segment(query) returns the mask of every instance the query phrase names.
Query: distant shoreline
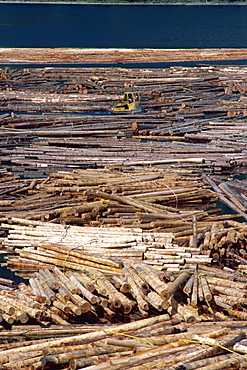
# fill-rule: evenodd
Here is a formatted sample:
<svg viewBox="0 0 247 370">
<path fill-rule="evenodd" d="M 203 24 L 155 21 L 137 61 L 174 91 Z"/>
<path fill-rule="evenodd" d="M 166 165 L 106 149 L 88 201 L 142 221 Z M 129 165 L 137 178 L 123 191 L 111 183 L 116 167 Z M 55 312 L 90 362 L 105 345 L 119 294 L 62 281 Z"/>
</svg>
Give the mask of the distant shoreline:
<svg viewBox="0 0 247 370">
<path fill-rule="evenodd" d="M 25 64 L 41 63 L 46 64 L 63 63 L 67 63 L 71 64 L 83 61 L 83 64 L 114 64 L 123 65 L 127 63 L 143 63 L 188 62 L 204 62 L 228 60 L 247 60 L 247 49 L 113 49 L 103 48 L 105 49 L 87 48 L 80 49 L 76 48 L 0 48 L 0 63 Z"/>
<path fill-rule="evenodd" d="M 114 5 L 137 6 L 137 5 L 144 6 L 180 6 L 247 6 L 247 2 L 210 2 L 204 1 L 206 2 L 176 2 L 160 3 L 156 3 L 148 2 L 150 3 L 135 2 L 131 3 L 119 2 L 89 2 L 81 1 L 83 2 L 77 1 L 36 1 L 38 0 L 32 1 L 21 1 L 17 0 L 7 1 L 0 0 L 0 4 L 36 4 L 45 5 L 49 4 L 66 5 L 70 4 L 77 5 Z"/>
</svg>

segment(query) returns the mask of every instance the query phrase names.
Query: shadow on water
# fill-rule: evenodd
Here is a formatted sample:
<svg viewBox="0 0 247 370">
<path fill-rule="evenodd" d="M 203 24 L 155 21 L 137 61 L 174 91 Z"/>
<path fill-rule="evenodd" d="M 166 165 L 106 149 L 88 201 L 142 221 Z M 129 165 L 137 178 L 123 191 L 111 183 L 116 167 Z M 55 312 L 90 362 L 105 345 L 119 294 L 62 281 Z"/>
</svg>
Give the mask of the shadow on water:
<svg viewBox="0 0 247 370">
<path fill-rule="evenodd" d="M 5 257 L 7 256 L 7 253 L 3 253 L 1 254 L 0 255 L 0 277 L 3 278 L 8 279 L 13 281 L 17 284 L 21 283 L 22 282 L 27 283 L 28 281 L 28 280 L 21 277 L 17 275 L 12 271 L 5 266 L 2 266 L 6 261 Z"/>
<path fill-rule="evenodd" d="M 233 210 L 233 209 L 229 207 L 219 199 L 216 201 L 216 205 L 214 207 L 210 207 L 206 210 L 217 209 L 221 209 L 221 213 L 220 211 L 219 215 L 225 215 L 230 214 L 228 215 L 237 214 L 237 212 Z M 247 180 L 247 173 L 240 173 L 234 175 L 228 179 L 224 180 L 227 182 L 227 180 L 233 181 L 237 180 L 241 181 L 243 180 Z M 239 222 L 245 222 L 246 224 L 247 220 L 245 218 L 241 217 L 240 217 L 236 220 Z M 246 181 L 245 182 L 246 184 Z M 247 188 L 247 185 L 246 186 Z"/>
</svg>

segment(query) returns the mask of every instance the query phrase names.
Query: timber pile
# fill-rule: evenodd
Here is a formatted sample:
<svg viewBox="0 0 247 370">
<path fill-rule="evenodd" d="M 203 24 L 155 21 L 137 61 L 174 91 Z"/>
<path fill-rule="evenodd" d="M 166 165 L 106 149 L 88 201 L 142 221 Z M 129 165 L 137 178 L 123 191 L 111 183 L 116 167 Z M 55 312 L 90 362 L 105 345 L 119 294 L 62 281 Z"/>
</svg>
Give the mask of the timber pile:
<svg viewBox="0 0 247 370">
<path fill-rule="evenodd" d="M 2 238 L 2 251 L 8 252 L 7 261 L 7 266 L 24 277 L 31 274 L 39 269 L 42 263 L 44 267 L 55 266 L 75 270 L 83 270 L 85 265 L 104 271 L 110 271 L 113 266 L 116 272 L 120 273 L 121 263 L 133 258 L 157 269 L 175 272 L 185 269 L 196 269 L 198 264 L 216 265 L 222 268 L 226 266 L 245 271 L 246 267 L 247 245 L 246 240 L 247 228 L 245 223 L 228 220 L 212 223 L 202 227 L 201 233 L 196 236 L 187 237 L 182 244 L 174 244 L 174 234 L 165 232 L 145 232 L 140 229 L 116 228 L 112 227 L 104 228 L 91 228 L 75 226 L 65 227 L 59 224 L 45 223 L 12 218 L 10 224 L 1 224 L 1 230 L 8 230 L 8 236 Z"/>
<path fill-rule="evenodd" d="M 147 167 L 151 166 L 162 169 L 173 171 L 191 170 L 200 174 L 203 172 L 217 174 L 230 174 L 236 172 L 244 172 L 246 167 L 246 159 L 245 146 L 238 146 L 230 147 L 228 142 L 222 146 L 218 146 L 205 144 L 200 145 L 174 142 L 153 143 L 127 141 L 116 138 L 98 137 L 74 138 L 68 137 L 67 139 L 63 138 L 50 138 L 37 144 L 33 144 L 29 147 L 22 147 L 10 149 L 2 149 L 2 155 L 1 162 L 4 167 L 23 177 L 37 177 L 39 178 L 48 176 L 50 172 L 77 168 L 86 169 L 94 168 L 99 169 L 110 168 L 108 169 L 123 168 L 129 171 L 138 166 Z"/>
<path fill-rule="evenodd" d="M 114 267 L 116 273 L 120 273 L 119 269 L 122 262 L 133 258 L 145 262 L 146 265 L 153 266 L 160 270 L 165 269 L 168 271 L 179 271 L 184 268 L 195 268 L 198 263 L 205 264 L 209 264 L 212 259 L 209 255 L 202 255 L 201 249 L 187 244 L 180 246 L 173 244 L 173 234 L 165 232 L 146 232 L 136 228 L 132 229 L 108 227 L 106 228 L 91 228 L 75 226 L 65 227 L 59 224 L 45 223 L 37 221 L 30 221 L 23 219 L 17 219 L 11 218 L 11 224 L 2 224 L 1 228 L 9 231 L 7 238 L 2 238 L 2 249 L 8 253 L 7 262 L 7 266 L 20 274 L 25 276 L 39 269 L 41 263 L 46 267 L 53 266 L 80 271 L 87 265 L 105 272 L 110 271 Z"/>
<path fill-rule="evenodd" d="M 182 61 L 231 60 L 236 60 L 247 59 L 247 49 L 234 49 L 230 48 L 224 49 L 217 48 L 213 49 L 183 49 L 179 50 L 169 49 L 121 49 L 117 48 L 111 49 L 103 49 L 85 48 L 81 49 L 65 48 L 60 49 L 56 48 L 48 49 L 50 48 L 1 48 L 0 53 L 0 61 L 6 63 L 21 64 L 32 63 L 34 62 L 47 64 L 48 63 L 81 63 L 91 63 L 95 64 L 100 63 L 140 63 Z"/>
<path fill-rule="evenodd" d="M 214 206 L 217 199 L 216 193 L 209 189 L 210 184 L 204 184 L 201 178 L 190 173 L 173 174 L 155 169 L 150 169 L 143 171 L 124 172 L 103 170 L 77 170 L 70 172 L 63 172 L 51 173 L 49 177 L 44 180 L 16 180 L 16 183 L 3 182 L 4 190 L 1 199 L 0 206 L 2 221 L 15 217 L 23 219 L 57 223 L 69 226 L 106 227 L 119 227 L 170 232 L 174 234 L 176 242 L 187 241 L 193 233 L 193 229 L 197 228 L 197 233 L 201 233 L 210 224 L 221 220 L 246 218 L 245 210 L 234 204 L 228 200 L 227 205 L 231 207 L 237 214 L 225 215 L 219 215 L 220 209 L 208 209 L 209 205 Z M 226 202 L 227 197 L 220 199 Z M 198 205 L 195 211 L 195 201 Z"/>
<path fill-rule="evenodd" d="M 236 222 L 246 218 L 246 181 L 225 181 L 215 175 L 232 174 L 246 169 L 246 67 L 198 66 L 194 68 L 173 67 L 168 69 L 80 68 L 45 68 L 1 71 L 0 78 L 1 113 L 0 122 L 1 165 L 5 167 L 0 174 L 1 247 L 7 254 L 7 266 L 30 281 L 17 286 L 0 278 L 0 320 L 2 325 L 0 359 L 3 369 L 72 369 L 87 368 L 91 370 L 116 369 L 201 369 L 246 368 L 246 359 L 238 353 L 246 353 L 245 336 L 247 271 L 246 222 Z M 142 97 L 143 113 L 132 116 L 114 116 L 108 112 L 123 92 L 138 89 Z M 219 209 L 208 209 L 209 205 L 214 206 L 218 198 L 236 213 L 222 216 Z M 15 330 L 13 324 L 24 325 Z M 37 171 L 33 179 L 30 170 Z M 118 51 L 115 56 L 123 58 Z"/>
<path fill-rule="evenodd" d="M 64 329 L 52 329 L 30 330 L 26 333 L 19 329 L 12 332 L 10 337 L 15 338 L 21 337 L 22 333 L 27 336 L 47 334 L 48 339 L 25 340 L 18 342 L 2 344 L 1 359 L 4 369 L 30 368 L 35 369 L 59 369 L 66 368 L 71 370 L 78 369 L 103 370 L 111 368 L 112 370 L 143 369 L 165 369 L 169 370 L 182 369 L 202 369 L 206 370 L 227 369 L 246 369 L 246 355 L 241 355 L 246 348 L 245 343 L 246 332 L 241 324 L 226 321 L 216 329 L 209 326 L 194 326 L 190 324 L 184 327 L 178 324 L 175 317 L 171 319 L 166 314 L 151 318 L 145 319 L 130 323 L 98 327 L 82 327 L 79 335 L 76 328 L 70 328 L 72 334 L 64 336 Z M 1 333 L 5 338 L 11 333 L 4 331 Z M 178 334 L 170 334 L 174 329 Z M 199 330 L 202 335 L 196 335 Z M 58 336 L 55 340 L 54 335 Z M 160 335 L 156 336 L 159 331 Z"/>
<path fill-rule="evenodd" d="M 46 176 L 52 171 L 65 168 L 103 168 L 111 166 L 124 166 L 151 165 L 161 168 L 190 166 L 194 171 L 228 174 L 234 171 L 244 171 L 246 164 L 246 130 L 245 67 L 229 67 L 199 66 L 194 68 L 174 67 L 163 69 L 85 68 L 47 68 L 2 70 L 2 78 L 0 82 L 1 111 L 0 124 L 1 164 L 27 178 L 27 173 L 36 173 L 36 177 Z M 134 115 L 113 115 L 111 111 L 112 107 L 124 92 L 135 88 L 142 94 L 143 113 Z"/>
<path fill-rule="evenodd" d="M 151 168 L 147 170 L 125 172 L 102 170 L 75 170 L 71 172 L 61 172 L 51 173 L 47 179 L 29 179 L 21 180 L 17 177 L 11 178 L 3 173 L 1 184 L 2 189 L 0 200 L 1 221 L 12 223 L 11 218 L 17 218 L 40 221 L 70 226 L 99 227 L 107 228 L 112 227 L 133 229 L 171 233 L 173 234 L 175 243 L 187 243 L 191 238 L 190 247 L 197 246 L 195 235 L 199 239 L 201 234 L 213 223 L 221 222 L 228 220 L 246 219 L 245 182 L 238 182 L 239 190 L 233 190 L 227 182 L 221 182 L 218 186 L 212 177 L 204 175 L 200 177 L 185 171 L 175 174 Z M 221 210 L 214 207 L 218 198 L 233 210 L 233 214 L 220 215 Z M 44 228 L 50 226 L 44 224 Z M 213 209 L 208 209 L 210 205 Z M 213 188 L 213 192 L 209 187 Z"/>
<path fill-rule="evenodd" d="M 22 283 L 17 287 L 13 287 L 9 281 L 0 281 L 6 286 L 1 286 L 1 323 L 0 340 L 5 340 L 0 346 L 0 361 L 3 369 L 78 369 L 103 370 L 109 368 L 117 370 L 130 369 L 165 369 L 169 370 L 192 369 L 213 370 L 227 368 L 246 369 L 246 341 L 245 313 L 246 301 L 245 294 L 247 279 L 235 271 L 200 267 L 192 274 L 184 272 L 174 276 L 159 276 L 157 271 L 142 269 L 141 264 L 135 263 L 124 268 L 129 272 L 122 275 L 120 279 L 110 280 L 95 272 L 86 274 L 71 274 L 65 273 L 56 268 L 52 270 L 40 270 L 28 285 Z M 119 306 L 116 314 L 117 303 L 126 309 L 135 310 L 135 305 L 145 307 L 144 302 L 148 305 L 153 305 L 154 313 L 148 317 L 128 322 L 129 312 L 125 312 L 120 323 Z M 34 322 L 47 323 L 52 322 L 58 325 L 49 327 L 37 327 Z M 16 321 L 26 325 L 13 326 L 12 330 L 5 330 Z M 158 299 L 162 296 L 167 305 L 162 307 Z M 128 283 L 131 290 L 126 292 Z"/>
<path fill-rule="evenodd" d="M 28 125 L 28 115 L 24 116 L 27 125 L 22 124 L 21 117 L 15 115 L 10 117 L 6 116 L 6 112 L 60 112 L 106 112 L 110 113 L 112 105 L 128 90 L 139 90 L 142 98 L 142 104 L 145 115 L 139 114 L 134 116 L 139 120 L 144 119 L 148 129 L 148 124 L 155 127 L 155 121 L 147 114 L 158 113 L 162 116 L 155 116 L 156 126 L 163 126 L 160 130 L 160 135 L 167 125 L 174 123 L 180 125 L 184 122 L 189 126 L 189 119 L 207 118 L 245 114 L 246 104 L 244 96 L 246 92 L 245 80 L 246 68 L 239 66 L 226 68 L 221 66 L 178 67 L 147 69 L 137 69 L 100 67 L 92 68 L 46 68 L 2 70 L 6 77 L 0 81 L 2 105 L 0 109 L 4 112 L 2 124 L 9 123 L 10 127 L 41 127 L 41 122 L 44 121 L 44 126 L 48 126 L 48 122 L 42 116 L 30 117 L 31 121 Z M 105 118 L 113 121 L 118 118 L 114 116 Z M 63 121 L 64 117 L 58 117 L 58 121 Z M 90 118 L 100 120 L 102 116 Z M 35 118 L 39 124 L 35 126 Z"/>
</svg>

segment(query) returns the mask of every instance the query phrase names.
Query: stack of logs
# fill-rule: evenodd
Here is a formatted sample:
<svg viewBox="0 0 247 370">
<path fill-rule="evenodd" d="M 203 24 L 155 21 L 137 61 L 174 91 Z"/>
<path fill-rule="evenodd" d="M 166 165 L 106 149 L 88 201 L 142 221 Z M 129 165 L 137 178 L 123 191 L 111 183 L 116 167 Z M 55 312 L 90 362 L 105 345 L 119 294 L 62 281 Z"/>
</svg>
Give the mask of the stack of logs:
<svg viewBox="0 0 247 370">
<path fill-rule="evenodd" d="M 29 285 L 22 283 L 17 287 L 9 281 L 1 279 L 0 295 L 1 299 L 0 312 L 1 323 L 0 340 L 4 341 L 0 346 L 0 357 L 2 369 L 61 369 L 65 367 L 71 370 L 84 368 L 90 370 L 104 370 L 110 367 L 115 370 L 136 369 L 161 369 L 171 370 L 192 369 L 215 370 L 236 366 L 236 369 L 245 369 L 247 348 L 245 339 L 247 332 L 245 326 L 247 300 L 245 291 L 247 287 L 247 279 L 235 270 L 214 268 L 199 265 L 196 271 L 167 275 L 138 262 L 125 263 L 121 275 L 108 278 L 97 270 L 92 270 L 88 267 L 79 273 L 65 272 L 57 268 L 40 270 L 29 281 Z M 9 329 L 14 322 L 23 324 Z M 46 327 L 49 322 L 58 324 L 56 326 Z M 36 323 L 42 324 L 43 328 L 37 327 Z"/>
<path fill-rule="evenodd" d="M 38 269 L 41 263 L 44 267 L 57 265 L 63 268 L 80 271 L 85 265 L 104 271 L 114 269 L 118 272 L 122 262 L 133 258 L 143 262 L 147 265 L 154 266 L 158 270 L 164 270 L 178 272 L 184 269 L 195 269 L 198 264 L 208 265 L 212 264 L 221 268 L 225 266 L 243 271 L 247 270 L 247 246 L 246 242 L 247 228 L 246 223 L 229 220 L 216 223 L 204 228 L 204 231 L 194 238 L 193 236 L 179 245 L 174 243 L 173 234 L 164 232 L 145 232 L 140 229 L 104 228 L 88 228 L 76 226 L 64 227 L 63 225 L 12 218 L 12 224 L 2 224 L 2 229 L 9 230 L 8 237 L 2 237 L 2 250 L 8 253 L 7 260 L 7 266 L 22 276 L 27 276 Z"/>
<path fill-rule="evenodd" d="M 144 230 L 160 230 L 174 233 L 177 242 L 187 238 L 192 232 L 193 216 L 196 218 L 199 233 L 208 223 L 229 218 L 234 219 L 247 216 L 236 206 L 234 210 L 238 214 L 230 215 L 217 215 L 222 211 L 218 209 L 208 209 L 209 205 L 214 206 L 218 194 L 209 189 L 210 184 L 204 184 L 201 177 L 188 171 L 173 173 L 149 168 L 145 170 L 126 172 L 103 170 L 78 170 L 71 172 L 64 172 L 52 173 L 47 179 L 36 179 L 16 180 L 9 183 L 8 176 L 4 182 L 0 203 L 1 219 L 14 217 L 73 225 L 88 226 L 119 226 L 131 228 L 140 228 Z"/>
<path fill-rule="evenodd" d="M 16 140 L 11 144 L 12 148 L 1 149 L 1 162 L 3 166 L 24 178 L 32 177 L 39 178 L 46 177 L 52 172 L 63 171 L 68 169 L 72 170 L 76 168 L 83 169 L 103 169 L 108 168 L 112 170 L 118 168 L 122 168 L 127 171 L 131 171 L 135 168 L 155 167 L 161 170 L 167 170 L 174 171 L 174 168 L 179 171 L 189 171 L 200 175 L 204 171 L 205 173 L 226 174 L 231 174 L 235 171 L 245 171 L 246 163 L 246 142 L 232 143 L 226 140 L 224 144 L 217 146 L 213 141 L 209 146 L 207 142 L 198 144 L 193 143 L 154 141 L 150 142 L 144 141 L 123 140 L 115 136 L 121 136 L 119 132 L 115 132 L 113 137 L 96 137 L 100 132 L 95 130 L 85 136 L 81 128 L 75 132 L 65 127 L 61 134 L 67 137 L 52 137 L 52 133 L 45 137 L 43 135 L 48 135 L 47 131 L 39 133 L 41 140 L 26 146 L 17 147 Z M 56 130 L 55 135 L 60 135 L 59 131 Z M 6 140 L 6 131 L 4 131 L 4 140 Z M 72 137 L 79 134 L 82 137 Z M 216 138 L 215 134 L 212 135 Z"/>
<path fill-rule="evenodd" d="M 39 68 L 11 70 L 5 71 L 5 78 L 0 81 L 1 95 L 3 102 L 1 111 L 24 112 L 30 111 L 57 112 L 64 112 L 105 111 L 109 112 L 114 102 L 121 97 L 124 91 L 140 90 L 142 97 L 142 102 L 146 112 L 166 113 L 166 118 L 171 118 L 175 120 L 193 118 L 204 118 L 208 115 L 216 117 L 238 114 L 245 114 L 246 105 L 234 97 L 246 94 L 246 86 L 245 82 L 246 68 L 242 66 L 232 66 L 228 68 L 221 66 L 212 66 L 187 67 L 175 66 L 168 68 L 131 69 L 106 67 L 84 68 Z"/>
<path fill-rule="evenodd" d="M 139 370 L 159 369 L 174 370 L 202 369 L 206 370 L 247 368 L 246 348 L 247 290 L 247 227 L 245 222 L 236 222 L 241 217 L 246 220 L 246 185 L 238 183 L 239 195 L 224 181 L 215 181 L 201 172 L 230 173 L 237 167 L 245 168 L 246 162 L 246 110 L 245 67 L 226 67 L 192 68 L 173 67 L 169 69 L 132 70 L 107 68 L 43 69 L 2 71 L 0 85 L 2 101 L 0 123 L 1 163 L 22 172 L 25 178 L 32 168 L 80 168 L 71 172 L 55 172 L 42 180 L 44 172 L 37 171 L 37 179 L 21 179 L 3 168 L 0 173 L 1 248 L 7 255 L 7 266 L 28 280 L 18 285 L 0 278 L 0 369 L 38 369 Z M 121 93 L 130 89 L 138 89 L 142 97 L 143 115 L 117 117 L 108 114 Z M 208 209 L 218 198 L 235 211 L 234 215 L 219 215 L 220 209 Z M 139 140 L 168 139 L 185 142 L 145 143 Z M 81 170 L 93 167 L 104 167 L 104 170 Z M 95 114 L 77 116 L 74 112 Z"/>
<path fill-rule="evenodd" d="M 0 354 L 2 366 L 5 370 L 30 369 L 40 370 L 45 369 L 65 369 L 73 370 L 77 369 L 96 370 L 124 370 L 131 369 L 135 370 L 164 369 L 168 370 L 193 369 L 213 370 L 220 369 L 246 369 L 246 330 L 242 323 L 227 321 L 218 323 L 217 327 L 200 323 L 198 325 L 179 323 L 179 319 L 175 316 L 171 317 L 167 314 L 118 325 L 101 325 L 73 327 L 61 327 L 57 329 L 49 328 L 38 329 L 29 328 L 29 330 L 19 328 L 10 332 L 6 331 L 0 332 L 0 338 L 5 338 L 5 343 L 1 345 Z M 6 343 L 6 338 L 10 340 L 20 338 L 21 341 Z M 37 340 L 38 335 L 41 339 Z"/>
<path fill-rule="evenodd" d="M 0 137 L 2 164 L 10 169 L 21 172 L 32 171 L 38 176 L 47 175 L 49 171 L 64 168 L 89 168 L 93 167 L 143 165 L 148 163 L 163 168 L 171 164 L 191 166 L 199 171 L 203 168 L 206 172 L 231 173 L 233 169 L 246 166 L 246 124 L 245 67 L 198 66 L 194 68 L 184 67 L 173 67 L 165 69 L 149 69 L 99 68 L 64 68 L 30 69 L 3 71 L 5 78 L 0 81 L 0 95 L 2 100 L 0 122 L 1 126 Z M 135 115 L 112 115 L 112 107 L 125 91 L 130 89 L 140 91 L 142 98 L 143 113 Z M 162 142 L 163 139 L 173 141 L 173 143 Z M 143 139 L 150 141 L 139 143 Z M 158 143 L 152 142 L 159 139 Z"/>
</svg>

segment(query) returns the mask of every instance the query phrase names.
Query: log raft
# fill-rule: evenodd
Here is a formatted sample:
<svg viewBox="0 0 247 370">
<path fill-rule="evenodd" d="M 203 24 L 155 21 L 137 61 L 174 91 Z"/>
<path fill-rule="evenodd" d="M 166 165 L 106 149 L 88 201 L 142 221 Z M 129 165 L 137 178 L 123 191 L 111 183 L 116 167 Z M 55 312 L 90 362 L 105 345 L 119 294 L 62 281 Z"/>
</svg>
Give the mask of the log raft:
<svg viewBox="0 0 247 370">
<path fill-rule="evenodd" d="M 2 101 L 0 120 L 1 164 L 7 167 L 0 172 L 1 245 L 4 252 L 8 252 L 7 265 L 30 281 L 17 285 L 0 280 L 0 316 L 1 326 L 0 363 L 6 369 L 28 368 L 36 369 L 47 368 L 140 369 L 163 368 L 174 370 L 182 367 L 212 369 L 245 366 L 246 358 L 240 355 L 244 349 L 246 310 L 246 224 L 241 218 L 246 219 L 246 185 L 244 181 L 227 181 L 219 175 L 231 175 L 245 170 L 246 162 L 246 104 L 245 67 L 198 66 L 194 68 L 174 67 L 165 69 L 135 70 L 120 68 L 44 68 L 1 71 L 0 90 Z M 109 112 L 122 93 L 130 89 L 138 89 L 142 96 L 143 114 L 132 116 L 112 116 Z M 220 209 L 207 209 L 220 199 L 236 212 L 231 215 L 220 215 Z M 111 55 L 120 59 L 127 54 L 114 51 Z M 40 57 L 40 50 L 33 50 L 33 57 Z M 30 177 L 31 171 L 36 174 L 35 179 Z"/>
<path fill-rule="evenodd" d="M 0 120 L 2 129 L 0 134 L 2 164 L 21 173 L 32 172 L 40 177 L 46 175 L 53 170 L 68 168 L 86 168 L 112 166 L 151 165 L 162 168 L 172 166 L 188 167 L 218 174 L 231 172 L 238 167 L 245 168 L 246 146 L 245 140 L 246 128 L 244 121 L 246 114 L 246 103 L 244 85 L 244 67 L 199 66 L 195 68 L 171 67 L 166 69 L 132 70 L 121 68 L 45 68 L 2 71 L 0 82 L 0 95 L 4 103 L 1 108 Z M 111 114 L 112 107 L 123 92 L 130 88 L 140 90 L 142 97 L 143 113 L 131 117 L 124 115 L 117 116 Z"/>
<path fill-rule="evenodd" d="M 219 48 L 209 49 L 188 49 L 184 50 L 164 49 L 125 49 L 117 48 L 104 50 L 102 49 L 89 49 L 57 48 L 53 49 L 45 48 L 46 49 L 32 48 L 25 49 L 17 48 L 1 48 L 0 60 L 6 63 L 6 61 L 16 63 L 16 62 L 21 63 L 22 59 L 25 64 L 28 62 L 32 63 L 36 62 L 41 63 L 53 63 L 59 61 L 60 64 L 65 63 L 78 63 L 78 60 L 88 63 L 139 63 L 172 61 L 176 61 L 180 62 L 185 61 L 196 61 L 207 60 L 211 61 L 218 60 L 247 59 L 247 53 L 246 49 L 237 49 L 231 48 L 223 49 Z"/>
<path fill-rule="evenodd" d="M 140 368 L 150 369 L 154 366 L 158 368 L 175 369 L 182 365 L 187 369 L 193 368 L 198 369 L 204 365 L 214 369 L 222 367 L 214 367 L 215 361 L 227 369 L 225 365 L 240 364 L 245 368 L 246 358 L 241 354 L 245 353 L 245 345 L 246 331 L 244 322 L 245 316 L 239 305 L 247 302 L 237 297 L 234 302 L 234 295 L 246 289 L 247 281 L 241 282 L 241 274 L 232 273 L 221 269 L 204 269 L 201 265 L 197 272 L 197 277 L 204 276 L 212 293 L 211 299 L 205 295 L 201 304 L 203 308 L 206 299 L 209 307 L 213 312 L 205 311 L 203 315 L 200 308 L 196 310 L 189 304 L 179 303 L 176 310 L 174 303 L 175 293 L 182 292 L 190 278 L 190 274 L 181 273 L 175 280 L 166 283 L 168 291 L 174 296 L 166 308 L 160 309 L 154 292 L 150 285 L 147 295 L 147 301 L 152 302 L 158 313 L 129 323 L 105 323 L 105 319 L 97 324 L 78 324 L 74 322 L 76 314 L 68 311 L 73 307 L 72 301 L 72 286 L 66 285 L 70 295 L 70 300 L 55 300 L 45 305 L 38 302 L 39 297 L 33 294 L 29 286 L 21 283 L 19 287 L 15 287 L 12 292 L 1 290 L 1 302 L 11 302 L 13 308 L 26 311 L 31 318 L 43 324 L 51 320 L 54 324 L 50 327 L 39 327 L 30 323 L 25 326 L 13 326 L 12 330 L 1 329 L 0 336 L 4 341 L 0 346 L 0 358 L 2 366 L 7 369 L 24 368 L 28 365 L 38 369 L 44 366 L 48 369 L 53 369 L 55 365 L 59 369 L 66 366 L 70 369 L 75 369 L 83 366 L 87 368 L 105 369 L 110 366 L 115 369 Z M 67 278 L 73 276 L 79 279 L 79 275 L 69 275 L 55 268 L 50 271 L 62 286 L 66 279 L 76 282 Z M 231 287 L 232 296 L 228 297 L 228 292 L 220 293 L 217 289 L 226 285 Z M 217 330 L 212 318 L 218 313 Z M 44 271 L 40 271 L 40 286 L 45 282 L 41 277 Z M 53 312 L 52 307 L 58 307 L 57 313 Z M 138 269 L 139 265 L 134 264 L 131 268 Z M 92 303 L 92 309 L 97 307 L 97 303 Z M 79 308 L 81 304 L 79 300 L 75 305 Z M 90 270 L 87 270 L 88 276 L 92 276 Z M 174 311 L 168 314 L 169 307 Z M 106 309 L 105 314 L 111 312 Z M 230 317 L 237 317 L 233 321 Z M 67 316 L 67 322 L 63 317 Z M 78 316 L 82 320 L 83 316 Z"/>
</svg>

